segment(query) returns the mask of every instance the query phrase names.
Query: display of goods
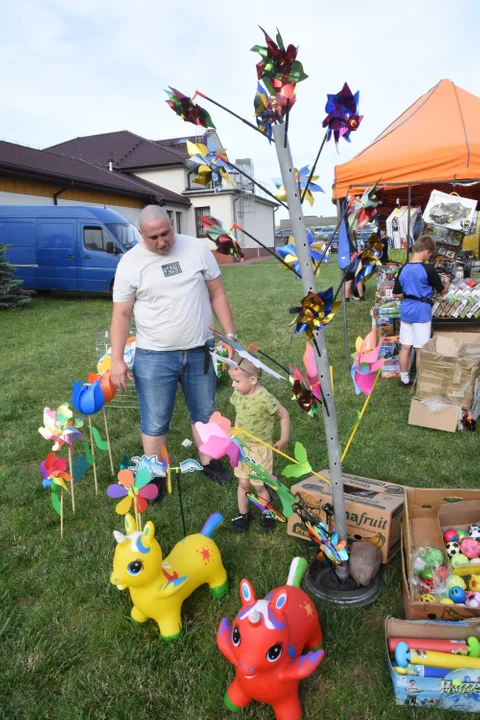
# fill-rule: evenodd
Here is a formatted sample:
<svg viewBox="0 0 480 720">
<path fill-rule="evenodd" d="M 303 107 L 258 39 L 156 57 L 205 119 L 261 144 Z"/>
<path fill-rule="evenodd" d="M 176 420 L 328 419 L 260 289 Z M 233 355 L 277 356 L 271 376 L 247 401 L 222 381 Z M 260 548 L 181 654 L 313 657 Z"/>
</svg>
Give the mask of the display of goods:
<svg viewBox="0 0 480 720">
<path fill-rule="evenodd" d="M 438 318 L 469 319 L 475 319 L 480 317 L 480 280 L 469 279 L 467 280 L 456 280 L 452 281 L 449 291 L 443 296 L 435 295 L 432 311 L 432 316 Z"/>
</svg>

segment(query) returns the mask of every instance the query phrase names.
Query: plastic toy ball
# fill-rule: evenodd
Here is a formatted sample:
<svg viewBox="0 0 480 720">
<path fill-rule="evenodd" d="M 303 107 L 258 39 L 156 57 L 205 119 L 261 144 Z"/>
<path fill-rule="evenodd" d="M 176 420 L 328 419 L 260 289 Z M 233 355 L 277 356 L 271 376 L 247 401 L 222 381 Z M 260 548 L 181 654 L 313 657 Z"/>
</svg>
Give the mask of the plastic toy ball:
<svg viewBox="0 0 480 720">
<path fill-rule="evenodd" d="M 412 570 L 415 575 L 420 575 L 427 566 L 426 561 L 425 563 L 424 557 L 420 556 L 417 556 L 414 561 L 412 566 Z"/>
<path fill-rule="evenodd" d="M 434 570 L 432 567 L 428 566 L 424 568 L 425 569 L 421 572 L 420 577 L 424 580 L 433 580 L 434 576 Z"/>
<path fill-rule="evenodd" d="M 462 554 L 454 555 L 451 559 L 451 564 L 454 568 L 459 567 L 463 565 L 469 564 L 469 560 L 466 556 Z"/>
<path fill-rule="evenodd" d="M 460 542 L 460 547 L 462 554 L 471 560 L 477 558 L 480 554 L 480 543 L 471 537 L 467 537 Z"/>
<path fill-rule="evenodd" d="M 457 529 L 456 533 L 457 531 L 459 541 L 460 541 L 465 538 L 468 537 L 468 533 L 466 530 L 462 529 Z"/>
<path fill-rule="evenodd" d="M 473 524 L 469 526 L 469 528 L 468 535 L 474 539 L 478 541 L 480 541 L 480 525 L 476 524 Z"/>
<path fill-rule="evenodd" d="M 449 589 L 449 597 L 454 603 L 459 604 L 464 603 L 466 598 L 466 594 L 464 590 L 457 586 L 455 586 Z"/>
<path fill-rule="evenodd" d="M 466 590 L 466 584 L 463 578 L 455 575 L 452 575 L 446 579 L 446 587 L 448 590 L 453 587 L 459 587 L 464 590 Z"/>
<path fill-rule="evenodd" d="M 437 568 L 435 572 L 436 574 L 437 579 L 441 582 L 445 582 L 447 579 L 449 575 L 449 568 L 443 565 Z"/>
<path fill-rule="evenodd" d="M 443 598 L 440 600 L 440 604 L 449 605 L 453 605 L 455 604 L 454 601 L 449 598 Z"/>
<path fill-rule="evenodd" d="M 443 537 L 444 541 L 446 544 L 451 542 L 458 541 L 459 538 L 458 531 L 454 529 L 449 529 L 445 531 L 444 530 Z"/>
<path fill-rule="evenodd" d="M 434 568 L 443 564 L 444 560 L 444 556 L 442 551 L 436 548 L 430 548 L 425 551 L 424 559 L 426 563 L 429 567 Z"/>
<path fill-rule="evenodd" d="M 465 602 L 466 607 L 477 609 L 479 609 L 480 607 L 480 592 L 474 592 L 472 593 L 467 593 L 467 596 Z"/>
<path fill-rule="evenodd" d="M 458 542 L 456 541 L 451 541 L 447 543 L 446 544 L 446 551 L 450 559 L 456 555 L 460 554 L 460 547 Z"/>
<path fill-rule="evenodd" d="M 435 603 L 436 601 L 435 597 L 431 594 L 424 594 L 419 596 L 419 602 L 430 603 Z"/>
<path fill-rule="evenodd" d="M 468 589 L 471 591 L 480 591 L 480 574 L 472 574 L 470 577 L 468 584 Z"/>
</svg>

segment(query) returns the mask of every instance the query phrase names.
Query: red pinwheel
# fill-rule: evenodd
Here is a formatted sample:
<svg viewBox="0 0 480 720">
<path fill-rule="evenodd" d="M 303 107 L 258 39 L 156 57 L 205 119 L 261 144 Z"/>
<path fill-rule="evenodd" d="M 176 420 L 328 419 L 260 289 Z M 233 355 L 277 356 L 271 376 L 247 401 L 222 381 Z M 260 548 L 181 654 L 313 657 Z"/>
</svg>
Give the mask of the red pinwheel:
<svg viewBox="0 0 480 720">
<path fill-rule="evenodd" d="M 328 94 L 325 110 L 328 114 L 322 124 L 324 128 L 328 128 L 327 133 L 327 140 L 330 140 L 333 134 L 338 151 L 338 142 L 341 136 L 350 143 L 350 133 L 357 130 L 364 116 L 358 116 L 359 91 L 353 95 L 347 83 L 345 83 L 341 91 L 336 94 Z"/>
<path fill-rule="evenodd" d="M 208 111 L 193 102 L 191 98 L 183 94 L 174 88 L 170 87 L 170 91 L 166 90 L 169 99 L 166 101 L 170 108 L 185 121 L 189 122 L 198 126 L 216 128 Z"/>
<path fill-rule="evenodd" d="M 107 489 L 108 496 L 112 498 L 123 498 L 117 505 L 115 509 L 118 514 L 125 515 L 133 505 L 135 513 L 141 514 L 147 509 L 148 505 L 147 500 L 152 500 L 158 495 L 158 487 L 151 482 L 151 473 L 147 470 L 140 470 L 134 475 L 129 469 L 123 469 L 117 474 L 118 484 L 112 484 Z"/>
<path fill-rule="evenodd" d="M 209 216 L 200 215 L 199 218 L 206 233 L 210 239 L 214 242 L 217 247 L 217 252 L 227 255 L 232 255 L 237 260 L 242 260 L 244 256 L 244 252 L 238 244 L 231 232 L 224 227 L 221 221 L 213 217 Z"/>
<path fill-rule="evenodd" d="M 294 86 L 299 82 L 309 77 L 304 73 L 302 64 L 296 60 L 298 49 L 291 43 L 286 49 L 279 31 L 277 33 L 275 43 L 264 30 L 260 28 L 265 36 L 266 46 L 255 45 L 251 50 L 259 53 L 262 59 L 257 65 L 257 78 L 263 81 L 271 95 L 274 96 L 285 86 L 290 85 Z"/>
</svg>

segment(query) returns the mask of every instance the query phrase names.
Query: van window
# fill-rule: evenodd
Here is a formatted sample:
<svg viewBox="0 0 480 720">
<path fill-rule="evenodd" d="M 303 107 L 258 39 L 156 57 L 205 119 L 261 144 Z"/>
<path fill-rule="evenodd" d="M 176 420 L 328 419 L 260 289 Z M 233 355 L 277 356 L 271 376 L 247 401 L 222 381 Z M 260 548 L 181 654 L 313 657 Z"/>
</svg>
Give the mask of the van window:
<svg viewBox="0 0 480 720">
<path fill-rule="evenodd" d="M 109 240 L 111 240 L 108 235 L 102 228 L 97 226 L 98 227 L 84 227 L 84 245 L 85 249 L 95 251 L 101 251 L 106 252 L 106 245 Z"/>
</svg>

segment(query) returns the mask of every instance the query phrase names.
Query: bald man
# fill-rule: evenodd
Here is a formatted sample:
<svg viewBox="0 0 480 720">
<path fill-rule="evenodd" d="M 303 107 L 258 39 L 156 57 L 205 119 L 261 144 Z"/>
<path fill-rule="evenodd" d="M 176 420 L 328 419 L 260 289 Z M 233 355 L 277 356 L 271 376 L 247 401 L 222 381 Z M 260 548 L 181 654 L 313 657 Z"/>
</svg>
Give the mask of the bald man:
<svg viewBox="0 0 480 720">
<path fill-rule="evenodd" d="M 174 233 L 173 222 L 162 207 L 150 205 L 140 213 L 141 242 L 126 253 L 119 262 L 114 282 L 111 334 L 112 363 L 111 376 L 113 384 L 121 390 L 126 390 L 126 377 L 133 379 L 123 359 L 123 355 L 133 312 L 136 320 L 136 350 L 133 371 L 139 401 L 142 438 L 145 455 L 160 455 L 162 445 L 167 445 L 169 425 L 173 411 L 178 383 L 182 387 L 189 413 L 194 438 L 198 448 L 201 442 L 194 426 L 196 422 L 208 422 L 214 410 L 216 378 L 209 352 L 214 344 L 212 330 L 214 314 L 228 338 L 235 338 L 233 319 L 216 260 L 202 239 Z M 219 461 L 200 453 L 204 474 L 220 484 L 231 481 L 231 476 Z"/>
</svg>

